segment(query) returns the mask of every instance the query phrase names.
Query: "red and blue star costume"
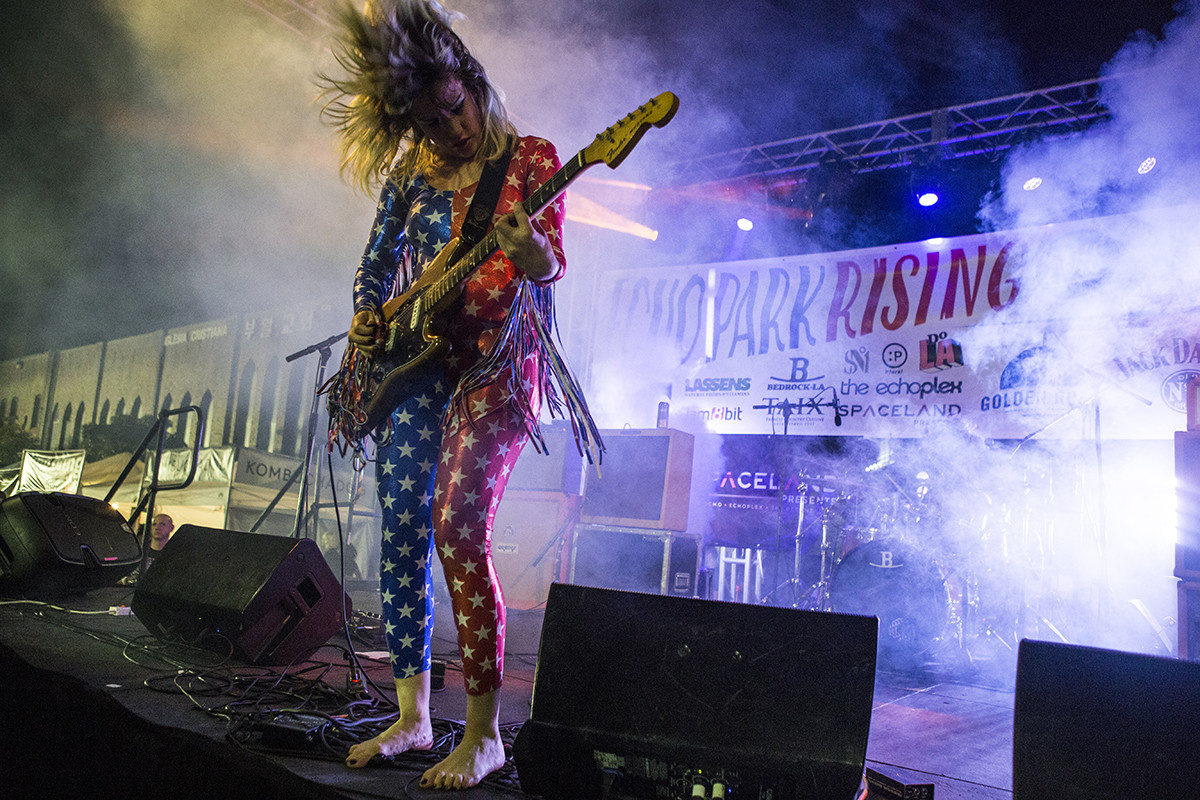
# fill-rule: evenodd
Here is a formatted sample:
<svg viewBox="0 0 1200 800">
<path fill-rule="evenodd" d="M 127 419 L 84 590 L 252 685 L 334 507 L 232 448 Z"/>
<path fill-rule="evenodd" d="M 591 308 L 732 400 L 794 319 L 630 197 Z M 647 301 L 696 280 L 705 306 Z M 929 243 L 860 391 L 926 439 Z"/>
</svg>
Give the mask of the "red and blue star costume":
<svg viewBox="0 0 1200 800">
<path fill-rule="evenodd" d="M 451 345 L 447 359 L 419 376 L 376 440 L 376 478 L 382 517 L 381 584 L 384 620 L 394 675 L 402 679 L 430 669 L 433 601 L 430 564 L 436 550 L 447 578 L 468 694 L 485 694 L 502 684 L 505 610 L 491 555 L 491 525 L 511 470 L 530 435 L 537 436 L 537 419 L 542 401 L 560 405 L 550 377 L 560 383 L 572 420 L 583 405 L 572 380 L 564 387 L 561 362 L 548 337 L 553 324 L 549 282 L 537 285 L 497 252 L 465 282 L 462 299 L 450 318 L 446 337 Z M 394 174 L 383 187 L 374 226 L 355 281 L 354 308 L 379 310 L 390 295 L 403 291 L 451 239 L 458 236 L 476 186 L 452 191 L 433 189 L 420 174 L 401 181 Z M 529 136 L 517 139 L 493 217 L 493 223 L 547 181 L 559 167 L 558 155 L 549 141 Z M 561 236 L 564 207 L 556 200 L 532 221 L 548 238 L 559 266 L 553 281 L 566 269 Z"/>
</svg>

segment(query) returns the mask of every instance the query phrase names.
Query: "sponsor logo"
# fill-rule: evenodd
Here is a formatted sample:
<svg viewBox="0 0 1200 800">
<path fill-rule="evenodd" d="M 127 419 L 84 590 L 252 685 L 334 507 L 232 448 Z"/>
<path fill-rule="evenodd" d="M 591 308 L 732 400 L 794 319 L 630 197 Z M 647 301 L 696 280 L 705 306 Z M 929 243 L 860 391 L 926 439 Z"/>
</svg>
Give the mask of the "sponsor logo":
<svg viewBox="0 0 1200 800">
<path fill-rule="evenodd" d="M 901 343 L 890 343 L 883 349 L 881 357 L 883 362 L 886 367 L 890 369 L 898 369 L 904 366 L 907 362 L 909 356 L 906 348 Z"/>
<path fill-rule="evenodd" d="M 1163 400 L 1169 407 L 1178 412 L 1185 413 L 1187 409 L 1186 392 L 1187 384 L 1193 379 L 1200 379 L 1200 370 L 1186 369 L 1171 373 L 1162 383 L 1160 392 Z"/>
<path fill-rule="evenodd" d="M 822 384 L 767 384 L 767 391 L 772 392 L 818 392 L 823 391 L 826 385 Z M 782 405 L 782 400 L 779 404 Z"/>
<path fill-rule="evenodd" d="M 691 410 L 690 413 L 706 421 L 741 421 L 743 418 L 743 409 L 740 407 L 713 407 L 709 409 L 699 409 Z"/>
<path fill-rule="evenodd" d="M 894 381 L 877 383 L 875 389 L 876 393 L 882 395 L 917 395 L 921 400 L 928 394 L 961 394 L 963 381 L 950 381 L 933 379 L 928 381 L 908 381 L 899 379 Z"/>
<path fill-rule="evenodd" d="M 685 380 L 685 394 L 693 395 L 700 394 L 719 394 L 744 393 L 750 391 L 752 380 L 748 377 L 740 377 L 738 378 L 700 378 Z"/>
<path fill-rule="evenodd" d="M 780 487 L 776 474 L 769 472 L 752 472 L 748 471 L 738 472 L 727 471 L 721 475 L 717 485 L 717 489 L 738 489 L 768 491 L 774 493 L 778 491 Z"/>
<path fill-rule="evenodd" d="M 1030 389 L 1025 391 L 1007 391 L 981 397 L 980 410 L 985 411 L 1018 410 L 1026 408 L 1074 406 L 1077 400 L 1075 391 L 1059 390 L 1055 391 Z"/>
<path fill-rule="evenodd" d="M 838 388 L 839 395 L 848 397 L 868 394 L 871 386 L 866 382 L 857 382 L 849 379 L 842 381 Z"/>
<path fill-rule="evenodd" d="M 844 359 L 846 363 L 844 369 L 844 373 L 848 375 L 852 375 L 860 372 L 866 375 L 869 371 L 870 355 L 866 347 L 861 347 L 856 350 L 851 350 L 845 353 Z"/>
<path fill-rule="evenodd" d="M 791 375 L 788 379 L 776 376 L 770 376 L 770 380 L 791 384 L 802 383 L 808 383 L 822 379 L 824 375 L 809 375 L 809 369 L 811 365 L 809 359 L 804 357 L 791 357 Z"/>
<path fill-rule="evenodd" d="M 1024 387 L 1035 387 L 1041 384 L 1047 373 L 1051 352 L 1049 348 L 1040 346 L 1025 350 L 1019 354 L 1003 368 L 1000 380 L 1000 389 L 1009 390 Z"/>
<path fill-rule="evenodd" d="M 928 403 L 915 406 L 906 403 L 898 404 L 868 404 L 840 403 L 839 409 L 841 416 L 864 418 L 878 417 L 887 418 L 911 418 L 917 420 L 959 416 L 962 412 L 962 405 L 951 403 Z"/>
<path fill-rule="evenodd" d="M 964 365 L 962 348 L 960 344 L 948 338 L 946 332 L 931 334 L 919 344 L 920 364 L 919 369 L 923 372 L 938 371 Z"/>
<path fill-rule="evenodd" d="M 260 479 L 254 483 L 277 483 L 290 481 L 294 469 L 276 464 L 270 464 L 250 458 L 238 462 L 239 477 L 243 479 L 252 478 Z"/>
<path fill-rule="evenodd" d="M 1178 366 L 1187 363 L 1200 363 L 1200 343 L 1193 344 L 1185 339 L 1176 337 L 1172 340 L 1170 345 L 1163 345 L 1152 351 L 1144 351 L 1133 357 L 1115 357 L 1114 363 L 1120 372 L 1123 379 L 1128 379 L 1137 374 L 1162 367 Z"/>
</svg>

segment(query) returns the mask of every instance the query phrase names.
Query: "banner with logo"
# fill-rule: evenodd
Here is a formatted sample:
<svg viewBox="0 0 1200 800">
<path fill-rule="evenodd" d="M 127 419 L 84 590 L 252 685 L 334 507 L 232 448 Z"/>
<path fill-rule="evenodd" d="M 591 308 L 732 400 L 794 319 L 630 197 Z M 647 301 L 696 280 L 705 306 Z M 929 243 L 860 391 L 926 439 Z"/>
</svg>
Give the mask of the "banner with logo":
<svg viewBox="0 0 1200 800">
<path fill-rule="evenodd" d="M 1002 439 L 1078 436 L 1083 425 L 1109 438 L 1167 438 L 1184 425 L 1186 383 L 1200 374 L 1200 318 L 1189 327 L 1155 320 L 1151 309 L 1129 309 L 1142 316 L 1089 313 L 1061 319 L 1040 311 L 1029 317 L 1053 269 L 1030 256 L 1047 237 L 1084 236 L 1103 221 L 1020 233 L 993 233 L 834 253 L 681 267 L 617 270 L 602 277 L 600 299 L 603 339 L 596 348 L 600 374 L 610 376 L 628 365 L 623 381 L 665 381 L 673 421 L 686 414 L 718 433 L 922 437 L 941 428 L 956 427 L 982 437 Z M 1107 296 L 1095 308 L 1111 308 L 1118 299 Z"/>
</svg>

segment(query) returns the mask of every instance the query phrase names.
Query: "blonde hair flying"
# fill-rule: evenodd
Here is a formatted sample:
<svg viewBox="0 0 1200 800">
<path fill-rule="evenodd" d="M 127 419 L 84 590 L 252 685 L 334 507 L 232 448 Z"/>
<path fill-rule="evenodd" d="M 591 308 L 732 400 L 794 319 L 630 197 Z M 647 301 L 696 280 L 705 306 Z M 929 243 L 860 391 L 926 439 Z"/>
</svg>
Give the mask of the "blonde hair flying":
<svg viewBox="0 0 1200 800">
<path fill-rule="evenodd" d="M 332 51 L 344 74 L 340 77 L 318 76 L 325 102 L 322 113 L 339 130 L 340 172 L 365 193 L 384 181 L 395 165 L 402 179 L 429 168 L 435 162 L 430 142 L 419 135 L 411 109 L 413 102 L 442 78 L 457 77 L 476 102 L 482 119 L 483 133 L 479 155 L 490 162 L 506 151 L 508 136 L 517 134 L 507 115 L 500 94 L 488 80 L 485 71 L 450 27 L 462 15 L 448 11 L 435 0 L 369 0 L 361 13 L 349 0 L 338 10 L 339 32 Z"/>
</svg>

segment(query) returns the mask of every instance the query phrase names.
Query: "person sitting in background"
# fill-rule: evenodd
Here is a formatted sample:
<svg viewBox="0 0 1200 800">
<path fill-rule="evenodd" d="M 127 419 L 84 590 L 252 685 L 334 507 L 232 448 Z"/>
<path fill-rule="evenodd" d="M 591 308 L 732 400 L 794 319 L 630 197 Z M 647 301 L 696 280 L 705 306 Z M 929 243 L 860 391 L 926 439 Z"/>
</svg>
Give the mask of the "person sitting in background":
<svg viewBox="0 0 1200 800">
<path fill-rule="evenodd" d="M 136 586 L 139 578 L 151 565 L 159 552 L 163 549 L 169 540 L 174 530 L 174 523 L 172 518 L 163 512 L 154 517 L 150 535 L 151 539 L 149 551 L 144 554 L 142 561 L 134 572 L 120 581 L 120 585 Z"/>
</svg>

